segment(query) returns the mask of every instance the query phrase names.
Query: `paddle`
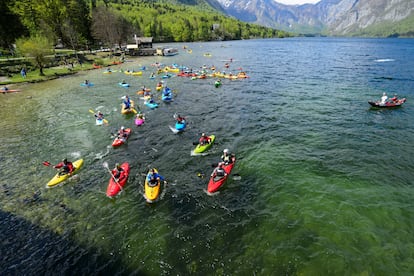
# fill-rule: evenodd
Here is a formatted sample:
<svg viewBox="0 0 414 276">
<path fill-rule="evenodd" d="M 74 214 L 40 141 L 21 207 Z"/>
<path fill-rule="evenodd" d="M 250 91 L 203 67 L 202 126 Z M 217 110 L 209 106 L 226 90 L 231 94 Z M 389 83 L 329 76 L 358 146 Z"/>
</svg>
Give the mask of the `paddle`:
<svg viewBox="0 0 414 276">
<path fill-rule="evenodd" d="M 53 166 L 50 162 L 46 161 L 44 161 L 41 163 L 45 166 L 49 166 L 47 167 Z"/>
<path fill-rule="evenodd" d="M 94 110 L 90 109 L 89 108 L 89 112 L 95 115 L 96 113 Z M 104 119 L 103 118 L 103 122 L 106 124 L 108 124 L 108 120 Z"/>
<path fill-rule="evenodd" d="M 119 187 L 122 193 L 122 191 L 124 191 L 122 187 L 116 179 L 114 175 L 113 175 L 111 170 L 109 169 L 108 164 L 109 163 L 105 162 L 101 165 L 103 165 L 103 167 L 107 169 L 111 176 Z"/>
</svg>

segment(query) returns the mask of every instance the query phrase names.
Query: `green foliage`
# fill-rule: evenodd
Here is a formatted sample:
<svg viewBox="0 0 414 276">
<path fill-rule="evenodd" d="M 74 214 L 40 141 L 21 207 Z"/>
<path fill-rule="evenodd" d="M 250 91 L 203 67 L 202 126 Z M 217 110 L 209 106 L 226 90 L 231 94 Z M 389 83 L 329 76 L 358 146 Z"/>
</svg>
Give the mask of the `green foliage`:
<svg viewBox="0 0 414 276">
<path fill-rule="evenodd" d="M 121 5 L 117 0 L 108 5 L 113 9 L 118 11 L 133 25 L 132 28 L 136 31 L 137 35 L 150 36 L 154 37 L 154 42 L 171 41 L 194 41 L 227 40 L 257 38 L 284 37 L 289 35 L 288 33 L 257 25 L 245 23 L 226 16 L 216 11 L 204 4 L 192 6 L 179 4 L 178 1 L 144 1 L 131 0 L 127 1 L 122 1 Z M 187 3 L 192 2 L 194 4 L 201 1 L 185 1 Z"/>
<path fill-rule="evenodd" d="M 398 22 L 385 21 L 355 32 L 349 34 L 355 36 L 378 37 L 414 37 L 414 14 L 405 19 Z"/>
<path fill-rule="evenodd" d="M 44 75 L 43 70 L 47 62 L 46 56 L 52 54 L 52 44 L 49 39 L 44 36 L 39 35 L 35 35 L 27 39 L 21 38 L 16 41 L 16 45 L 18 52 L 22 55 L 26 57 L 39 69 L 40 75 Z"/>
<path fill-rule="evenodd" d="M 9 40 L 4 44 L 11 45 L 15 39 L 28 33 L 33 37 L 40 35 L 49 39 L 55 46 L 59 41 L 73 49 L 79 49 L 91 44 L 104 44 L 111 47 L 115 44 L 119 45 L 129 42 L 133 35 L 154 37 L 154 42 L 224 40 L 277 37 L 287 36 L 287 33 L 257 25 L 244 23 L 221 13 L 208 4 L 218 5 L 215 1 L 202 0 L 68 0 L 5 0 L 1 2 L 0 8 L 4 8 L 7 17 L 14 19 L 23 30 L 13 33 L 7 28 L 7 21 L 0 20 L 0 34 Z"/>
</svg>

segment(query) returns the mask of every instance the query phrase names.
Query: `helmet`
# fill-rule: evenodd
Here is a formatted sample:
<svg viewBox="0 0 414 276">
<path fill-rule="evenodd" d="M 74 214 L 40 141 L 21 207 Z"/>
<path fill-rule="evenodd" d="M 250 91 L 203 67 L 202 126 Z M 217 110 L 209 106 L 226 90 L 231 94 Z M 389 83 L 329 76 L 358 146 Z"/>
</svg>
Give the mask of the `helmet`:
<svg viewBox="0 0 414 276">
<path fill-rule="evenodd" d="M 120 167 L 120 164 L 118 163 L 117 162 L 115 166 L 118 168 Z"/>
<path fill-rule="evenodd" d="M 202 133 L 202 136 L 205 136 L 205 133 Z"/>
<path fill-rule="evenodd" d="M 67 161 L 67 159 L 65 158 L 61 161 L 64 163 L 68 162 Z"/>
<path fill-rule="evenodd" d="M 223 153 L 229 153 L 229 149 L 225 149 L 224 148 Z"/>
<path fill-rule="evenodd" d="M 123 126 L 122 125 L 121 130 L 125 130 L 125 127 Z"/>
</svg>

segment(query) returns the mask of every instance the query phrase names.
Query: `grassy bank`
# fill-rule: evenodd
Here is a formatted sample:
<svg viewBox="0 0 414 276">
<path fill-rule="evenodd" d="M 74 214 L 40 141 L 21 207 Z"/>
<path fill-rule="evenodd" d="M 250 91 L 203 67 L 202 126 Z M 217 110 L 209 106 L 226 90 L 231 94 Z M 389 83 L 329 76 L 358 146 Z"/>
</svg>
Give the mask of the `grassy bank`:
<svg viewBox="0 0 414 276">
<path fill-rule="evenodd" d="M 85 55 L 78 55 L 76 62 L 72 62 L 73 60 L 63 62 L 62 59 L 58 61 L 52 62 L 48 65 L 49 67 L 43 69 L 44 76 L 40 75 L 39 69 L 31 68 L 29 67 L 25 78 L 20 75 L 20 70 L 9 71 L 6 76 L 0 76 L 0 85 L 10 85 L 29 82 L 30 83 L 40 82 L 57 78 L 67 75 L 74 74 L 80 71 L 95 69 L 94 65 L 98 65 L 102 67 L 110 66 L 116 64 L 121 59 L 118 57 L 113 57 L 109 52 L 102 52 Z M 16 65 L 16 61 L 8 60 L 1 60 L 1 66 L 7 67 L 8 66 L 15 68 L 27 68 L 27 60 L 22 60 L 21 64 Z"/>
</svg>

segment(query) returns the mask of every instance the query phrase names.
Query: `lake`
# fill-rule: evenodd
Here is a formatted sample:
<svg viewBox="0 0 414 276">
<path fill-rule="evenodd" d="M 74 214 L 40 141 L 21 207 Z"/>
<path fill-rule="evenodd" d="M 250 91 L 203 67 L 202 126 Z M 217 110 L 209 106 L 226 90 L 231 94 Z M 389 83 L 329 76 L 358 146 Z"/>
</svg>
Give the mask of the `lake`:
<svg viewBox="0 0 414 276">
<path fill-rule="evenodd" d="M 105 75 L 102 68 L 42 83 L 20 85 L 21 93 L 0 95 L 1 117 L 0 149 L 1 253 L 0 272 L 4 275 L 64 274 L 69 275 L 396 275 L 410 275 L 414 270 L 414 185 L 414 107 L 412 103 L 414 80 L 414 39 L 308 38 L 291 38 L 200 43 L 172 43 L 168 45 L 179 49 L 179 54 L 171 57 L 141 57 L 111 68 L 115 70 L 139 69 L 145 66 L 142 76 L 130 76 L 120 72 Z M 196 79 L 178 77 L 149 79 L 156 62 L 167 65 L 176 64 L 196 70 L 206 67 L 229 73 L 246 72 L 249 78 L 236 80 L 224 79 L 222 87 L 214 88 L 214 78 Z M 226 147 L 236 154 L 237 161 L 230 177 L 217 193 L 210 195 L 206 191 L 209 176 Z M 57 171 L 41 164 L 45 161 L 55 164 L 64 158 L 74 161 L 82 157 L 85 162 L 77 176 L 54 188 L 48 190 L 45 185 Z M 111 168 L 117 163 L 130 162 L 131 172 L 123 192 L 111 200 L 105 194 L 110 176 L 104 165 L 106 161 Z M 148 204 L 142 195 L 146 172 L 153 166 L 168 180 L 157 203 Z M 383 92 L 407 98 L 407 102 L 398 109 L 371 109 L 368 101 L 379 100 Z M 138 127 L 134 125 L 133 116 L 120 114 L 122 98 L 130 95 L 146 118 L 145 125 Z M 216 140 L 205 156 L 192 156 L 191 151 L 202 132 L 216 135 Z M 112 149 L 113 135 L 122 125 L 134 129 L 126 145 Z M 152 90 L 160 106 L 153 110 L 147 108 L 137 91 L 144 85 Z M 174 102 L 162 103 L 154 87 L 160 79 L 174 91 Z M 188 125 L 184 132 L 175 135 L 168 127 L 174 125 L 174 113 L 186 117 Z M 89 110 L 102 111 L 110 125 L 98 126 Z M 86 78 L 95 84 L 88 88 L 80 85 Z M 130 89 L 118 85 L 123 79 L 130 84 Z"/>
</svg>

